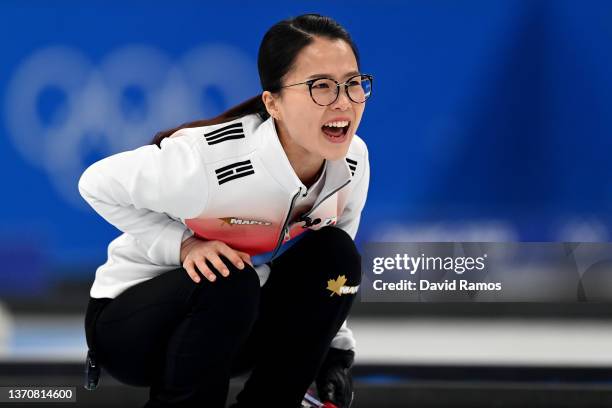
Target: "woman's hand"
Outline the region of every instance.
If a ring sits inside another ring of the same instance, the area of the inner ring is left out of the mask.
[[[244,269],[244,261],[252,266],[250,255],[244,252],[233,249],[223,242],[214,240],[211,241],[198,239],[197,237],[192,236],[183,241],[181,245],[180,258],[183,267],[191,278],[197,283],[200,283],[200,278],[195,269],[195,266],[209,281],[214,282],[216,277],[207,265],[206,262],[207,259],[222,276],[227,277],[230,272],[220,257],[222,255],[226,258],[239,269]]]
[[[338,349],[330,347],[322,366],[319,371],[315,379],[318,395],[321,402],[330,402],[340,408],[349,408],[354,398],[352,375],[350,370],[354,361],[354,351]]]

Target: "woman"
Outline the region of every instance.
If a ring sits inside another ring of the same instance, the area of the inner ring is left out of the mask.
[[[359,72],[358,52],[347,32],[330,18],[309,14],[275,24],[264,36],[258,55],[258,67],[263,93],[210,120],[193,122],[158,134],[152,144],[105,158],[89,167],[78,182],[81,195],[100,215],[124,233],[108,245],[108,261],[97,269],[85,322],[91,375],[101,366],[116,379],[130,385],[150,386],[150,398],[145,407],[224,407],[231,377],[251,372],[233,407],[297,407],[314,379],[320,398],[348,408],[353,398],[352,382],[349,370],[353,362],[355,341],[345,322],[360,282],[360,258],[353,241],[367,194],[369,175],[367,147],[355,133],[371,90],[372,77]],[[91,389],[98,379],[91,378]]]

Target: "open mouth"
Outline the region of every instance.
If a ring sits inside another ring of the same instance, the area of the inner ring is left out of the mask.
[[[350,122],[346,121],[342,122],[334,122],[323,125],[321,128],[324,134],[325,134],[332,139],[341,139],[346,135],[348,131],[350,126]]]

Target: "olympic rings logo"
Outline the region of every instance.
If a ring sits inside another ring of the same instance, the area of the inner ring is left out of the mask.
[[[157,48],[145,45],[127,45],[113,51],[96,66],[79,50],[63,46],[51,46],[32,53],[18,66],[8,84],[5,100],[4,115],[9,137],[22,157],[30,164],[46,171],[57,192],[69,203],[78,208],[86,208],[77,191],[77,183],[81,173],[90,163],[87,158],[96,153],[96,159],[118,152],[132,149],[148,143],[156,132],[189,121],[213,116],[222,110],[260,92],[256,67],[253,60],[235,47],[223,44],[213,44],[192,49],[177,60],[171,59]]]

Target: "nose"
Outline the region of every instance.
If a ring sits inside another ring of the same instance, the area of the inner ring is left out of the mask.
[[[345,88],[340,86],[338,98],[336,100],[331,106],[332,109],[337,110],[345,111],[351,108],[351,101],[348,96]]]

